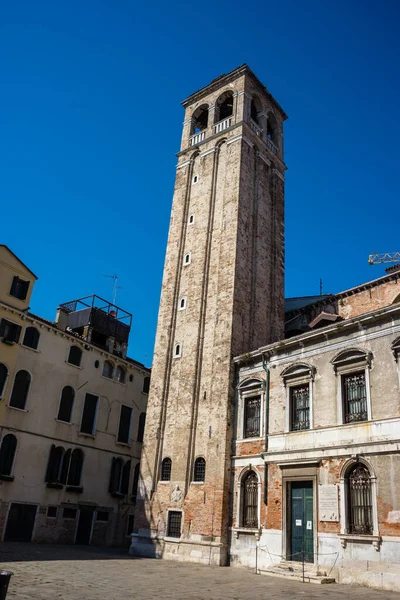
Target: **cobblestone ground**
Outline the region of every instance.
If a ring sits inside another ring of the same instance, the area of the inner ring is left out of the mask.
[[[354,599],[375,600],[400,600],[400,594],[353,586],[304,584],[261,575],[257,576],[246,570],[235,568],[222,568],[150,559],[133,559],[120,550],[22,544],[0,544],[0,567],[14,572],[6,600],[155,600],[185,599],[208,600],[286,600],[299,599],[350,600]]]

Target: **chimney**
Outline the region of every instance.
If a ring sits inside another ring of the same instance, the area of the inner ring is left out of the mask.
[[[68,325],[68,313],[64,308],[60,307],[57,308],[57,309],[55,322],[58,329],[65,332]]]

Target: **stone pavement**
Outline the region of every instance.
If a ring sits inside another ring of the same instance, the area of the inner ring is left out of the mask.
[[[53,546],[26,544],[0,544],[0,567],[14,572],[6,600],[159,600],[195,599],[200,600],[293,600],[302,599],[347,600],[357,599],[370,600],[400,600],[400,593],[386,592],[351,586],[306,584],[253,574],[249,571],[237,568],[223,568],[151,559],[136,559],[129,557],[125,551],[71,546]]]

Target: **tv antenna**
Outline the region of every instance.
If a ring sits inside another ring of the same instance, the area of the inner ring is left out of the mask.
[[[118,275],[104,275],[105,277],[110,278],[114,280],[113,289],[113,293],[112,291],[113,297],[113,303],[114,307],[116,305],[116,301],[118,289],[121,289],[119,285],[118,284],[119,279]]]

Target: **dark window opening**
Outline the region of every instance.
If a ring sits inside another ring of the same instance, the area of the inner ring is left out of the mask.
[[[108,337],[107,335],[94,330],[92,330],[92,333],[91,342],[95,345],[105,348]]]
[[[194,467],[194,479],[193,477],[194,482],[204,482],[205,478],[205,476],[206,462],[204,458],[200,457],[196,459]]]
[[[83,411],[80,432],[88,434],[93,435],[95,428],[95,421],[98,401],[98,397],[89,393],[87,393],[85,397],[85,402]]]
[[[279,131],[278,124],[273,114],[269,112],[268,116],[266,132],[267,130],[267,138],[271,140],[274,144],[276,146],[280,145],[279,144]]]
[[[143,443],[145,426],[146,417],[146,413],[141,413],[139,417],[138,429],[137,440],[139,443]]]
[[[179,357],[180,355],[180,344],[177,344],[175,347],[175,357]]]
[[[29,281],[23,280],[18,277],[19,276],[14,276],[10,292],[10,295],[17,298],[21,300],[25,300],[26,299],[30,283]]]
[[[168,522],[167,537],[181,538],[181,528],[182,512],[178,511],[168,511]]]
[[[57,506],[48,506],[47,511],[47,517],[52,518],[57,518],[58,508]]]
[[[45,482],[52,484],[56,484],[61,482],[62,477],[62,471],[64,460],[63,461],[65,452],[63,447],[57,447],[53,444],[51,447],[50,452],[47,468],[45,476]]]
[[[119,458],[113,457],[112,459],[110,475],[109,487],[109,491],[111,494],[122,495],[127,495],[129,492],[129,482],[130,476],[131,462],[129,459],[124,465],[122,458],[118,457]]]
[[[102,375],[105,377],[110,378],[112,378],[113,374],[113,366],[111,362],[109,361],[105,361],[103,367]]]
[[[258,110],[255,102],[254,99],[251,102],[251,119],[256,123],[258,123]]]
[[[109,512],[105,511],[97,511],[96,520],[98,521],[107,522],[109,519]]]
[[[344,423],[351,423],[361,421],[365,421],[368,419],[367,408],[366,383],[364,370],[359,372],[342,376],[342,393],[343,401]]]
[[[260,435],[260,422],[261,400],[261,396],[255,396],[257,397],[246,398],[244,402],[244,438],[257,437]]]
[[[0,363],[0,398],[2,397],[7,379],[8,377],[8,370],[6,366],[4,364]]]
[[[12,469],[16,450],[17,444],[17,438],[12,434],[6,434],[1,442],[0,451],[0,475],[11,476]]]
[[[191,135],[193,135],[207,129],[208,125],[208,105],[202,105],[194,112],[192,118]]]
[[[126,374],[125,369],[119,366],[116,369],[116,374],[115,379],[119,382],[124,384],[126,380]]]
[[[63,388],[60,403],[57,419],[61,421],[68,422],[68,424],[71,420],[72,410],[74,401],[75,393],[72,387],[67,386]]]
[[[163,459],[161,467],[160,480],[161,481],[170,481],[171,477],[172,464],[172,460],[168,457]]]
[[[124,405],[121,406],[119,428],[118,432],[117,441],[123,443],[127,443],[127,444],[131,442],[130,438],[130,434],[132,413],[132,408]]]
[[[134,470],[133,480],[132,489],[132,497],[134,501],[136,501],[138,488],[139,480],[140,467],[140,463],[137,463]]]
[[[149,393],[150,383],[150,377],[145,377],[143,381],[143,388],[142,392],[147,394]]]
[[[289,388],[290,390],[290,408],[291,420],[290,427],[291,431],[310,429],[309,412],[309,384]]]
[[[122,471],[120,490],[120,494],[127,495],[129,492],[129,485],[131,466],[131,460],[128,460],[124,465]]]
[[[71,508],[64,508],[63,511],[63,518],[66,519],[75,519],[77,514],[77,509]]]
[[[243,478],[242,489],[243,498],[242,505],[242,526],[252,528],[258,526],[258,480],[256,475],[252,470]]]
[[[69,363],[76,366],[80,366],[81,362],[82,354],[82,350],[76,346],[71,346],[69,353],[68,362]]]
[[[134,515],[130,514],[129,516],[128,514],[127,529],[127,535],[131,535],[133,533],[134,529]]]
[[[217,117],[219,121],[221,121],[233,115],[233,94],[230,92],[226,92],[217,102]]]
[[[8,319],[1,319],[0,326],[0,336],[4,342],[12,344],[13,343],[18,343],[21,331],[21,326],[17,325],[17,324],[7,320]]]
[[[348,521],[349,533],[358,534],[371,535],[373,531],[372,504],[371,482],[370,475],[367,468],[358,462],[351,470],[348,474],[346,480],[348,492]]]
[[[36,350],[38,347],[39,340],[40,338],[40,334],[38,330],[34,327],[27,327],[25,331],[24,337],[23,340],[23,345]]]
[[[83,454],[82,450],[78,449],[74,449],[71,454],[70,462],[68,472],[67,481],[67,485],[79,487],[81,483],[81,478],[83,463]]]
[[[24,370],[20,370],[16,375],[9,404],[9,406],[20,409],[24,410],[26,405],[27,397],[31,381],[31,377],[29,373]]]

